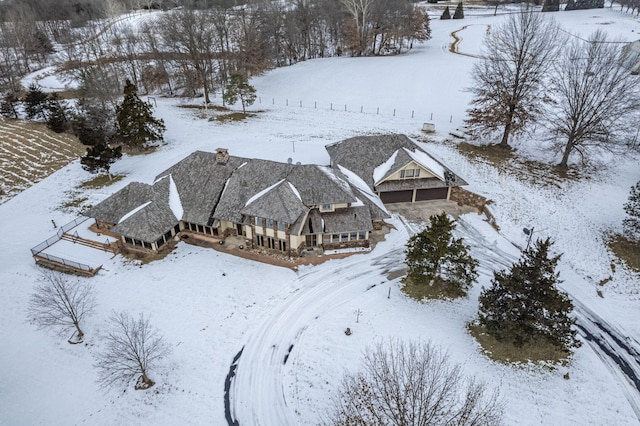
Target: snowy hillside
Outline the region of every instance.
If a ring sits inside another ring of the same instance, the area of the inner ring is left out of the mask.
[[[127,175],[123,180],[98,190],[76,188],[91,177],[76,161],[0,206],[3,239],[0,260],[0,425],[225,425],[225,381],[235,356],[242,350],[228,400],[231,414],[242,425],[312,425],[321,421],[345,369],[357,368],[363,349],[373,341],[391,336],[407,339],[429,339],[444,347],[465,372],[500,388],[505,404],[505,424],[540,425],[631,425],[640,423],[640,393],[586,341],[568,365],[554,370],[531,366],[509,367],[487,359],[464,325],[476,315],[479,290],[488,284],[493,270],[504,268],[520,255],[517,246],[526,242],[522,227],[534,227],[540,237],[552,237],[563,256],[559,265],[563,288],[575,299],[577,315],[585,321],[606,321],[631,346],[640,341],[640,284],[637,276],[619,266],[611,272],[612,255],[607,252],[602,233],[620,230],[629,188],[639,180],[637,152],[617,157],[587,179],[545,185],[518,178],[462,156],[444,136],[461,125],[471,93],[465,91],[474,58],[449,52],[452,31],[460,30],[460,52],[476,54],[487,27],[503,20],[504,16],[469,16],[462,21],[432,21],[433,39],[398,57],[321,59],[279,69],[253,80],[260,100],[251,108],[258,115],[243,122],[223,124],[198,117],[194,109],[179,108],[181,100],[157,98],[156,114],[166,120],[166,144],[150,155],[125,157],[113,166],[112,173]],[[401,266],[405,241],[421,225],[405,223],[396,216],[389,221],[394,228],[373,251],[294,271],[258,263],[182,243],[164,259],[143,266],[120,256],[107,260],[99,274],[89,280],[96,286],[99,307],[85,325],[86,345],[68,345],[65,337],[38,330],[26,320],[26,305],[39,273],[28,250],[56,232],[52,220],[59,226],[76,218],[76,213],[61,206],[80,195],[93,205],[133,181],[152,183],[156,175],[195,150],[215,151],[218,147],[228,148],[230,155],[326,165],[330,159],[323,146],[356,135],[397,132],[419,139],[424,121],[436,123],[437,140],[424,145],[470,183],[469,189],[493,200],[492,210],[502,230],[498,234],[477,214],[462,216],[459,230],[480,262],[480,278],[467,299],[417,303],[401,294],[398,279],[387,281],[386,273]],[[157,384],[150,391],[119,390],[103,391],[97,386],[94,356],[102,344],[99,337],[112,310],[146,314],[174,349],[165,369],[152,375]],[[632,41],[640,36],[640,21],[609,9],[553,13],[565,30],[585,34],[598,28]],[[520,145],[522,155],[557,161],[553,153],[540,152],[536,145]],[[602,288],[597,283],[610,275],[612,279]],[[346,326],[353,330],[351,337],[344,334]],[[357,324],[354,311],[363,312]]]

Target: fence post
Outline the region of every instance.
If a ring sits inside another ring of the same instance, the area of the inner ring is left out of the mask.
[[[330,107],[331,111],[333,111],[332,104],[333,103],[330,103]]]
[[[272,98],[272,103],[274,106],[275,102],[275,98]]]
[[[361,106],[361,109],[360,111],[362,114],[363,110],[363,106]]]
[[[347,106],[345,103],[345,113],[347,110]]]
[[[379,114],[379,107],[377,107],[377,111],[376,114]]]
[[[317,109],[317,101],[314,101],[314,109]]]
[[[286,106],[288,106],[288,99],[286,99]]]
[[[433,118],[433,113],[431,113],[430,118],[431,121]]]
[[[302,101],[300,101],[300,106],[302,109]]]
[[[450,115],[450,123],[452,123],[452,115]]]
[[[414,117],[414,111],[412,110],[411,118],[413,119]]]
[[[394,118],[396,114],[396,109],[394,108],[393,113]]]

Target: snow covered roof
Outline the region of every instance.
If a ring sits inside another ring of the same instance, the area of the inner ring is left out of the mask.
[[[291,224],[297,220],[300,216],[308,212],[309,208],[303,204],[300,198],[292,188],[294,187],[288,182],[281,180],[274,186],[270,187],[259,195],[247,202],[246,206],[242,209],[241,213],[245,215],[257,217],[265,217]]]

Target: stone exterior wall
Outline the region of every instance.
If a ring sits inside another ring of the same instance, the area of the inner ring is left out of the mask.
[[[461,205],[466,205],[471,206],[476,208],[482,212],[485,206],[491,202],[487,198],[472,192],[460,187],[451,187],[450,196],[450,200],[455,202]]]

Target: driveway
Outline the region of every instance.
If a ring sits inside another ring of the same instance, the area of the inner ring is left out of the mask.
[[[390,212],[397,213],[411,222],[427,222],[430,216],[445,212],[457,218],[459,215],[471,212],[479,213],[475,207],[465,205],[461,206],[455,202],[447,200],[432,200],[428,201],[423,201],[412,203],[392,203],[384,205]]]

